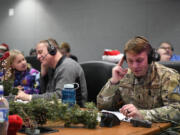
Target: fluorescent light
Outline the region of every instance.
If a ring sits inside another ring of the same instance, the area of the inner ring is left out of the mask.
[[[14,16],[14,8],[10,8],[9,11],[9,16]]]

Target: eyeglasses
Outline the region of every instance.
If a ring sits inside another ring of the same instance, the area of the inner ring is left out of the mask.
[[[168,50],[172,50],[172,48],[170,47],[160,47],[160,48],[165,50],[168,49]]]

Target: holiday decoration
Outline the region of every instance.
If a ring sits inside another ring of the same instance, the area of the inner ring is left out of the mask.
[[[24,123],[27,128],[36,129],[38,128],[38,126],[46,124],[47,121],[63,121],[65,127],[69,127],[73,124],[83,124],[85,128],[92,128],[90,129],[96,128],[97,124],[98,124],[97,117],[98,111],[94,103],[86,103],[85,105],[85,109],[81,109],[78,105],[75,105],[71,107],[70,108],[68,104],[64,104],[58,101],[56,97],[54,97],[51,101],[42,99],[38,99],[32,100],[33,101],[27,103],[15,102],[11,101],[10,104],[10,114],[17,114],[23,118],[24,122]]]
[[[123,54],[119,52],[121,51],[116,50],[106,49],[105,48],[104,53],[102,57],[102,60],[110,62],[116,63],[120,61],[122,59],[123,55]]]

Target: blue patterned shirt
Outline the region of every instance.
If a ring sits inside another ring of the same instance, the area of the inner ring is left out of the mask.
[[[40,72],[33,68],[31,68],[23,72],[17,71],[15,71],[15,74],[14,87],[20,86],[19,85],[23,87],[25,93],[30,94],[38,94],[40,89]]]

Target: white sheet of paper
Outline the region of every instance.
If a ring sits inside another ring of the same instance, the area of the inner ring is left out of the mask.
[[[115,117],[116,115],[118,119],[122,121],[130,122],[130,119],[132,119],[127,117],[121,113],[117,111],[113,111],[103,110],[101,112],[111,113],[115,115]]]

